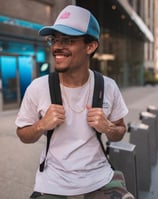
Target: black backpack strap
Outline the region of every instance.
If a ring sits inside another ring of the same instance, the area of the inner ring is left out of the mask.
[[[101,108],[103,104],[104,90],[104,81],[103,77],[99,72],[95,71],[94,72],[94,80],[95,84],[94,85],[94,89],[93,98],[92,107],[99,107]],[[96,135],[98,140],[105,155],[106,157],[107,155],[107,154],[102,142],[101,137],[101,133],[100,133],[96,131]]]
[[[104,89],[104,81],[103,76],[99,73],[100,72],[94,71],[94,87],[93,98],[92,107],[102,107],[103,103]]]
[[[49,87],[51,99],[51,103],[53,104],[57,104],[62,105],[61,91],[60,87],[59,74],[57,72],[53,72],[49,74]]]
[[[58,104],[62,105],[61,91],[60,86],[59,76],[57,72],[54,72],[50,73],[48,77],[49,84],[49,88],[51,100],[52,105],[53,104]],[[40,172],[43,172],[44,170],[45,162],[49,147],[51,138],[53,133],[54,129],[47,131],[47,135],[46,152],[45,157],[42,163],[41,163],[39,168]]]
[[[103,76],[99,73],[100,72],[94,71],[94,76],[95,80],[94,89],[93,98],[92,107],[100,107],[100,109],[103,105],[104,89],[104,80]],[[107,158],[112,168],[114,169],[114,168],[108,156],[109,156],[109,146],[110,142],[108,141],[107,140],[106,147],[107,145],[106,151],[103,144],[103,143],[101,139],[101,133],[100,133],[96,131],[96,135],[99,142],[104,153],[104,154]]]

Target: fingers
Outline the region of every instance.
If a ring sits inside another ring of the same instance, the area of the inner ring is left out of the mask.
[[[95,129],[99,132],[103,132],[103,129],[106,128],[107,122],[108,121],[106,116],[102,109],[103,108],[95,108],[87,107],[88,112],[87,115],[87,121],[89,126]]]
[[[102,115],[103,113],[101,108],[95,108],[87,107],[88,111],[87,115],[87,119],[89,126],[94,127],[96,127],[99,123],[101,120],[103,116]]]
[[[63,106],[61,105],[51,104],[49,108],[48,107],[48,111],[53,112],[59,112],[57,113],[65,114],[65,111]]]
[[[87,107],[88,113],[87,112],[88,119],[93,119],[94,120],[95,119],[99,119],[104,113],[103,114],[102,108],[97,108]]]
[[[45,115],[42,119],[43,125],[46,130],[50,130],[55,128],[57,126],[61,124],[65,121],[65,111],[63,106],[59,105],[52,104],[48,109]]]

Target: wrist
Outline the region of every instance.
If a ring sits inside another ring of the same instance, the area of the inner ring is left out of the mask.
[[[42,120],[39,120],[36,124],[36,131],[40,133],[44,133],[46,131],[43,124]]]
[[[113,133],[115,127],[115,123],[114,125],[113,123],[109,121],[108,124],[108,126],[107,126],[105,131],[107,135],[108,133],[108,135],[112,133]]]

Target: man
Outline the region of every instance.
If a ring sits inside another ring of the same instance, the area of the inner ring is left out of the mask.
[[[56,20],[53,26],[47,26],[42,28],[39,33],[42,36],[48,36],[48,42],[51,47],[51,52],[55,60],[55,70],[58,72],[59,76],[63,105],[59,105],[51,104],[48,81],[48,75],[35,79],[27,89],[18,115],[16,120],[17,130],[17,134],[24,143],[33,143],[39,140],[42,135],[46,134],[47,131],[54,129],[45,163],[44,171],[37,170],[35,186],[31,198],[46,199],[78,199],[76,198],[106,199],[114,197],[131,199],[134,197],[126,190],[125,186],[116,186],[113,192],[109,192],[112,182],[116,180],[117,176],[106,158],[96,137],[95,130],[105,135],[109,141],[118,141],[122,139],[126,131],[123,118],[128,111],[116,83],[111,79],[104,76],[104,86],[105,90],[103,108],[92,108],[92,99],[94,87],[94,74],[90,69],[90,59],[93,55],[98,47],[100,30],[99,25],[95,17],[86,9],[76,6],[70,5],[62,10]],[[45,156],[45,150],[41,156],[41,163]]]

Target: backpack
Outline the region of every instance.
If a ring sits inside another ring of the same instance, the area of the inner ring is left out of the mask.
[[[103,77],[99,72],[95,71],[93,71],[94,73],[94,91],[93,96],[92,107],[102,107],[103,102],[104,90],[104,81]],[[49,88],[51,100],[52,105],[53,104],[57,104],[62,105],[61,92],[59,78],[59,76],[57,72],[54,72],[50,73],[48,78],[49,84]],[[53,134],[54,129],[47,131],[47,135],[46,152],[45,157],[39,168],[40,172],[43,172],[44,170],[45,162],[46,158],[49,148],[49,146],[52,134]],[[105,149],[102,142],[101,137],[101,133],[100,133],[95,130],[96,131],[96,135],[98,140],[105,155],[107,158],[108,150],[106,150]],[[106,148],[108,149],[108,147]]]

